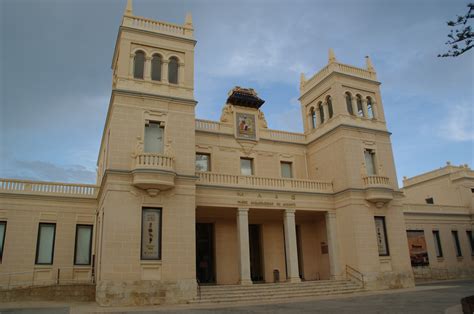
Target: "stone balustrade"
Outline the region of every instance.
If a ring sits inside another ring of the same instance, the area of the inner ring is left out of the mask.
[[[216,121],[197,119],[195,121],[196,126],[195,126],[197,130],[206,131],[220,131],[220,123]]]
[[[306,138],[304,134],[300,133],[290,132],[277,130],[267,129],[261,129],[260,132],[260,137],[266,139],[274,140],[285,141],[300,143],[305,143]]]
[[[333,187],[331,182],[298,179],[278,178],[251,176],[237,175],[208,172],[197,172],[198,179],[197,184],[206,185],[218,185],[242,187],[270,189],[289,191],[303,191],[308,192],[329,193],[333,193]]]
[[[372,80],[376,80],[376,73],[368,70],[336,62],[329,64],[322,69],[306,81],[305,81],[301,87],[305,90],[309,90],[321,81],[327,76],[333,72],[336,72],[358,77]]]
[[[0,179],[0,193],[15,193],[28,194],[47,195],[51,195],[75,197],[96,198],[98,191],[98,186],[87,184],[75,184],[51,182],[32,181],[28,180],[6,179]]]
[[[165,33],[173,35],[177,35],[183,37],[187,37],[192,38],[192,29],[188,29],[184,26],[175,24],[158,21],[153,20],[142,17],[134,16],[124,16],[122,25],[124,26],[160,33]]]
[[[135,158],[135,164],[134,168],[137,169],[137,168],[144,169],[142,168],[151,169],[156,169],[174,171],[174,158],[170,156],[165,155],[158,153],[138,153]]]
[[[364,184],[366,186],[390,186],[390,181],[388,177],[382,176],[367,176],[363,178]]]

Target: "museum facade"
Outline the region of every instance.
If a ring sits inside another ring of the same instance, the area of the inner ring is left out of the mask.
[[[403,190],[398,187],[391,144],[376,72],[368,57],[364,69],[340,63],[330,51],[327,65],[310,78],[300,77],[300,100],[304,133],[296,133],[269,129],[262,108],[264,102],[252,88],[235,87],[230,90],[219,121],[197,119],[195,115],[194,82],[194,39],[191,15],[187,15],[183,26],[135,16],[129,0],[118,34],[112,61],[112,90],[98,158],[97,184],[92,185],[0,179],[0,286],[5,289],[36,284],[90,281],[95,285],[97,303],[104,305],[121,305],[187,302],[196,299],[199,287],[209,285],[254,287],[259,283],[287,282],[296,286],[313,281],[324,282],[356,280],[366,289],[412,288],[415,277],[460,278],[474,275],[472,231],[474,208],[474,172],[465,165],[459,167],[449,166],[405,181]]]

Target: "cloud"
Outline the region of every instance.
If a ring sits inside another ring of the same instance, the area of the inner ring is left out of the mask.
[[[25,160],[10,160],[2,163],[0,170],[0,176],[10,178],[57,182],[74,183],[95,183],[96,177],[96,172],[81,165],[77,165],[75,164],[62,166],[48,162],[35,160],[31,161]]]
[[[447,105],[445,110],[449,112],[446,118],[441,124],[440,133],[441,137],[450,140],[458,142],[469,141],[474,141],[474,114],[473,105],[466,102],[466,103],[454,105]]]

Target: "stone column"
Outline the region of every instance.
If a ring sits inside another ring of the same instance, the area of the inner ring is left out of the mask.
[[[343,275],[340,260],[337,235],[336,212],[326,212],[325,217],[326,223],[327,239],[329,259],[330,269],[330,275],[331,279],[341,279]]]
[[[368,118],[367,102],[366,99],[362,99],[362,106],[364,117]]]
[[[285,241],[286,257],[287,273],[287,277],[289,282],[300,282],[298,264],[297,241],[296,237],[295,214],[295,209],[286,209],[284,213],[284,225]]]
[[[180,85],[184,85],[184,81],[185,70],[184,66],[185,66],[184,62],[180,62],[178,68],[178,84]]]
[[[145,58],[144,71],[144,80],[151,80],[151,57],[146,56]]]
[[[323,107],[323,109],[325,121],[326,123],[329,119],[329,114],[328,105],[325,101],[322,105]]]
[[[372,107],[373,119],[377,119],[377,113],[376,104],[375,100],[372,99]]]
[[[162,71],[161,76],[162,80],[160,80],[164,83],[168,83],[168,70],[169,60],[163,60],[162,63]]]
[[[239,261],[239,277],[240,275],[239,284],[245,285],[252,284],[250,272],[250,261],[249,238],[248,215],[249,208],[237,208],[237,229],[238,239]]]
[[[356,97],[351,97],[351,102],[353,110],[353,114],[356,116],[360,116],[358,114],[357,104],[357,100]]]

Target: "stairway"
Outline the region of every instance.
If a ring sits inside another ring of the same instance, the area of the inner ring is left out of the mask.
[[[198,296],[190,302],[199,304],[206,303],[225,303],[240,302],[290,300],[290,299],[301,298],[334,294],[344,294],[364,291],[363,287],[358,283],[348,280],[321,280],[319,281],[312,281],[297,283],[271,283],[247,285],[226,285],[200,286],[198,292]]]

